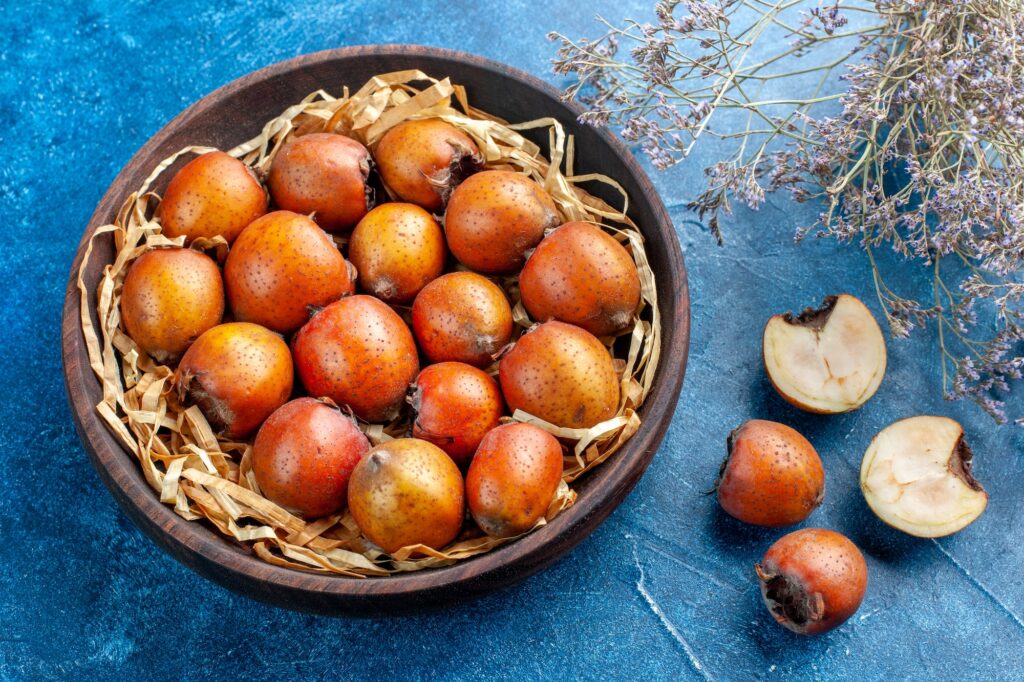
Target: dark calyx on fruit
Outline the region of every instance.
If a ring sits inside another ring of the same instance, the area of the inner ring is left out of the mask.
[[[807,626],[820,621],[825,613],[824,599],[820,593],[809,594],[799,581],[776,572],[768,565],[756,564],[755,570],[761,582],[763,596],[772,614],[778,622],[799,632],[805,630]]]
[[[948,465],[950,472],[957,476],[967,485],[972,489],[978,491],[983,491],[982,485],[973,476],[971,471],[973,464],[973,453],[962,434],[953,449],[953,455],[950,459]]]
[[[222,435],[235,420],[235,415],[228,407],[226,401],[211,394],[203,384],[201,375],[184,372],[177,384],[177,396],[180,403],[186,405],[194,405],[198,407],[215,433]]]
[[[835,295],[830,295],[825,298],[820,306],[816,308],[812,306],[806,308],[795,316],[790,312],[783,314],[783,319],[788,323],[807,327],[816,331],[820,331],[824,328],[836,306],[839,297]]]
[[[442,206],[446,206],[453,190],[468,177],[484,169],[485,163],[483,156],[474,150],[467,147],[457,140],[451,139],[447,142],[452,148],[453,152],[451,161],[447,168],[440,169],[431,175],[426,176],[427,182],[438,191],[441,197]]]

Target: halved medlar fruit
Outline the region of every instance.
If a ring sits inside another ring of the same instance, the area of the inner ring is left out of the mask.
[[[818,309],[809,308],[795,316],[790,313],[772,316],[766,325],[763,337],[763,360],[769,379],[782,398],[799,408],[813,413],[832,414],[855,410],[869,400],[878,389],[886,369],[886,349],[881,330],[871,313],[863,303],[852,295],[828,296]]]
[[[952,419],[935,416],[918,416],[898,421],[879,432],[869,446],[862,461],[860,480],[861,488],[868,505],[882,521],[911,535],[930,538],[947,536],[962,529],[977,519],[987,507],[988,495],[971,473],[973,455],[965,440],[961,425]]]

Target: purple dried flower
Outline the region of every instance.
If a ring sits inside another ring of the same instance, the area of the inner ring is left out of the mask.
[[[656,25],[627,22],[594,41],[573,42],[559,35],[555,71],[577,78],[565,93],[590,109],[582,119],[598,125],[615,125],[662,169],[686,157],[700,136],[710,135],[737,143],[732,152],[706,169],[706,190],[690,204],[720,240],[719,214],[729,214],[731,198],[757,209],[768,191],[786,190],[797,201],[820,201],[825,206],[816,224],[799,228],[798,235],[830,236],[866,250],[874,267],[873,250],[885,247],[928,268],[934,277],[934,301],[922,304],[891,291],[876,268],[875,281],[893,335],[903,336],[931,321],[939,331],[946,396],[973,399],[997,420],[1006,421],[1005,394],[1024,371],[1024,82],[1024,14],[1002,0],[876,0],[860,7],[874,10],[874,17],[855,26],[839,1],[773,4],[728,1],[664,0],[655,6]],[[805,77],[841,81],[844,92],[776,102],[757,99],[764,81],[793,81],[792,93],[807,92]],[[752,38],[768,52],[744,62]],[[617,61],[619,42],[628,43],[631,62]],[[835,61],[837,45],[844,46],[845,58]]]
[[[815,7],[810,10],[810,15],[820,23],[822,28],[827,35],[833,35],[837,29],[847,25],[848,21],[846,17],[840,12],[838,0],[832,7]]]

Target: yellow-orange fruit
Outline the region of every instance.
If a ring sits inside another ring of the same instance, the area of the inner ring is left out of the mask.
[[[417,295],[412,308],[412,327],[421,349],[432,362],[457,361],[480,367],[488,366],[493,362],[493,358],[510,340],[513,323],[510,305],[502,289],[483,276],[469,272],[453,272],[433,280]]]
[[[385,203],[371,210],[355,227],[349,243],[349,257],[357,270],[360,288],[383,300],[394,303],[406,303],[412,300],[427,283],[441,275],[444,269],[446,256],[445,240],[439,225],[427,211],[411,203]]]
[[[720,504],[727,513],[740,521],[758,525],[775,527],[796,524],[806,519],[822,502],[825,489],[825,478],[821,460],[812,445],[797,431],[786,425],[766,420],[749,420],[730,434],[727,442],[728,454],[722,465],[715,487]]]
[[[268,416],[290,398],[293,381],[293,364],[288,347],[278,334],[253,323],[235,322],[218,325],[203,333],[186,351],[174,376],[174,384],[181,402],[198,406],[214,430],[230,438],[243,438],[260,426]]]
[[[755,569],[759,579],[764,603],[778,623],[797,634],[812,635],[823,633],[840,625],[856,612],[865,597],[868,579],[868,570],[864,557],[855,544],[843,535],[834,531],[815,528],[804,528],[784,536],[771,546]]]
[[[158,362],[169,362],[177,359],[199,335],[221,322],[224,310],[224,289],[220,272],[215,262],[204,254],[181,248],[168,248],[148,251],[136,259],[129,269],[124,281],[120,302],[121,314],[127,334],[147,353]]]
[[[538,184],[523,174],[507,171],[483,171],[469,177],[452,193],[445,215],[445,230],[450,250],[456,258],[470,269],[486,273],[511,273],[520,269],[525,261],[525,253],[540,242],[546,230],[558,226],[560,219],[556,206],[546,191]]]
[[[403,547],[420,544],[436,549],[442,548],[454,540],[460,531],[464,516],[464,483],[459,469],[447,454],[431,443],[416,439],[407,438],[388,441],[373,448],[356,466],[349,483],[348,494],[349,508],[359,528],[368,539],[390,554]]]
[[[217,151],[204,154],[187,163],[170,181],[159,207],[163,235],[173,238],[184,235],[189,242],[197,238],[209,238],[219,235],[231,243],[249,223],[266,213],[268,205],[267,193],[251,171],[245,164],[223,152]]]
[[[366,182],[369,172],[369,152],[360,142],[344,136],[328,133],[316,133],[293,138],[280,149],[272,162],[268,178],[270,193],[279,208],[305,214],[315,213],[314,220],[326,231],[333,232],[351,229],[368,211],[368,198]]]
[[[472,517],[483,531],[494,537],[512,537],[526,532],[544,515],[556,492],[563,472],[562,449],[556,438],[547,432],[531,424],[515,423],[496,427],[484,437],[470,465],[466,480],[467,501]]]
[[[354,467],[370,448],[369,442],[353,420],[328,401],[304,397],[290,401],[275,411],[262,425],[253,444],[252,466],[261,491],[269,500],[305,518],[316,518],[332,514],[346,505],[348,484]]]
[[[501,360],[499,366],[500,385],[510,411],[521,409],[550,423],[564,427],[587,428],[615,416],[620,395],[618,380],[610,354],[597,338],[579,327],[556,321],[541,324],[523,336]]]
[[[418,356],[412,334],[399,315],[384,303],[370,296],[356,295],[332,303],[316,314],[293,337],[293,350],[298,376],[310,395],[328,397],[339,405],[350,407],[357,416],[369,422],[385,422],[397,417],[404,402],[406,390],[419,371]]]
[[[328,235],[306,216],[287,211],[274,211],[250,224],[237,239],[226,260],[224,274],[228,301],[237,320],[258,323],[280,333],[289,333],[304,324],[309,318],[309,306],[324,306],[340,297],[354,292],[354,283],[347,263]]]
[[[435,213],[441,210],[453,190],[467,177],[483,168],[483,159],[476,145],[468,135],[441,119],[432,118],[406,121],[391,128],[380,140],[374,154],[378,170],[385,184],[402,200],[416,204]]]
[[[596,226],[582,222],[571,222],[560,226],[543,239],[528,259],[520,275],[519,285],[524,306],[534,319],[541,322],[554,319],[577,325],[598,336],[615,335],[629,327],[640,301],[640,282],[636,266],[626,249],[614,238]]]
[[[484,436],[499,423],[504,407],[500,389],[496,381],[480,369],[458,362],[443,362],[423,368],[412,387],[409,401],[415,414],[412,429],[413,436],[433,443],[442,449],[461,467],[469,462]]]

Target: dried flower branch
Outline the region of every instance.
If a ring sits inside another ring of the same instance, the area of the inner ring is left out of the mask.
[[[1004,397],[1024,369],[1024,57],[1024,8],[1018,0],[836,0],[817,4],[806,0],[667,0],[656,5],[656,25],[628,21],[620,28],[602,20],[608,32],[596,40],[572,41],[556,33],[548,36],[560,43],[554,70],[576,79],[564,94],[588,108],[582,119],[596,125],[620,125],[622,137],[636,143],[660,169],[686,158],[699,138],[709,134],[724,141],[725,158],[706,169],[706,189],[691,204],[720,241],[719,219],[733,198],[756,210],[767,192],[786,189],[797,202],[815,200],[825,206],[816,222],[800,229],[798,235],[830,236],[863,247],[870,261],[878,295],[894,336],[905,336],[931,318],[937,326],[946,398],[972,398],[999,422],[1006,422]],[[882,245],[931,269],[934,295],[926,302],[904,297],[886,285],[874,255]],[[811,93],[806,97],[778,99],[760,95],[769,83],[773,92]]]

